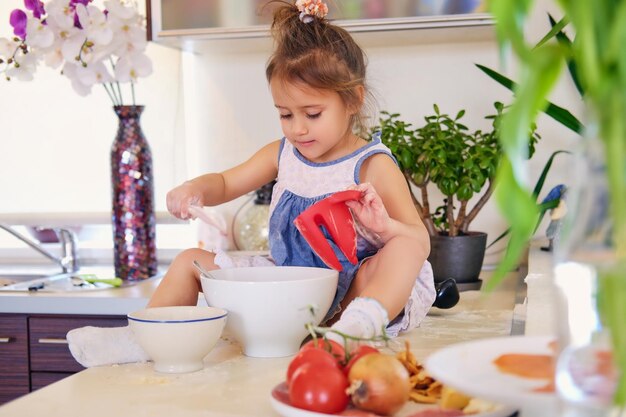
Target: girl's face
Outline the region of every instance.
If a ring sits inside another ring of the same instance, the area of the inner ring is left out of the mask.
[[[296,84],[284,82],[279,79],[273,78],[270,82],[270,87],[274,102],[279,113],[282,129],[285,136],[305,158],[314,162],[328,162],[339,158],[352,151],[357,138],[351,131],[350,119],[354,113],[344,103],[338,93],[331,91],[314,89],[300,83]]]

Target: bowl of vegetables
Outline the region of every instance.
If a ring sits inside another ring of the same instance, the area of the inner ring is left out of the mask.
[[[376,413],[371,415],[392,415],[402,408],[409,399],[410,389],[409,373],[403,365],[395,356],[383,353],[376,348],[365,344],[360,344],[347,352],[344,346],[334,341],[318,338],[306,343],[290,362],[286,374],[285,381],[273,389],[271,399],[272,406],[280,415],[295,415],[294,410],[303,410],[326,415],[342,413],[348,410]]]

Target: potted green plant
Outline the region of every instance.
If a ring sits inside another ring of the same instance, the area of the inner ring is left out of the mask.
[[[453,277],[461,288],[475,288],[480,286],[479,275],[482,266],[487,240],[487,233],[469,230],[471,223],[488,201],[494,190],[494,180],[501,153],[499,142],[499,123],[504,107],[501,103],[495,102],[495,114],[485,117],[493,121],[490,131],[475,130],[471,131],[460,121],[466,112],[462,109],[453,117],[440,111],[438,106],[434,104],[434,114],[426,116],[424,125],[416,128],[400,119],[398,114],[384,112],[374,132],[380,132],[381,141],[390,148],[407,180],[413,187],[413,201],[431,237],[431,253],[429,260],[433,266],[436,283]],[[432,184],[443,194],[443,200],[433,205],[429,191]],[[530,156],[533,152],[539,136],[533,127],[528,138]],[[477,194],[481,195],[475,203],[470,203]]]
[[[568,219],[565,241],[555,258],[555,280],[558,293],[557,302],[567,301],[570,288],[577,288],[579,301],[586,290],[588,299],[578,302],[597,309],[584,316],[565,311],[559,333],[571,336],[562,340],[559,368],[563,374],[557,381],[557,391],[571,404],[582,402],[599,404],[603,401],[589,385],[586,391],[577,389],[581,380],[568,378],[568,370],[590,365],[588,361],[578,359],[584,351],[590,359],[596,352],[608,350],[603,344],[608,339],[617,380],[612,402],[623,410],[626,406],[626,270],[626,142],[626,63],[623,47],[626,30],[626,0],[599,0],[594,2],[559,1],[564,17],[538,45],[528,45],[524,36],[525,18],[532,7],[532,1],[516,2],[492,1],[491,7],[497,23],[497,33],[502,44],[510,44],[515,55],[520,61],[522,78],[515,88],[516,100],[503,118],[500,137],[504,152],[497,180],[507,191],[506,200],[503,194],[497,198],[513,231],[508,250],[494,277],[494,284],[503,278],[505,271],[516,262],[526,241],[530,237],[537,213],[529,190],[524,186],[523,166],[525,137],[521,134],[534,120],[539,111],[544,111],[549,103],[546,99],[559,78],[564,63],[575,69],[588,114],[587,130],[583,133],[585,151],[578,153],[589,168],[587,179],[582,175],[574,185],[577,190]],[[606,375],[597,370],[588,373],[589,378],[582,379],[583,384],[593,381],[607,382]],[[567,24],[576,36],[572,42],[559,35]],[[567,393],[582,392],[584,397],[570,398]],[[573,381],[562,391],[559,381]],[[586,328],[583,322],[593,318],[594,326]],[[561,261],[570,269],[559,268]],[[549,42],[555,36],[558,42]]]

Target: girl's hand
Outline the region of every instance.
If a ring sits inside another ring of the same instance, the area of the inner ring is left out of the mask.
[[[370,231],[382,236],[386,235],[391,226],[391,219],[385,207],[381,198],[370,183],[362,183],[350,188],[361,191],[361,196],[359,200],[346,201],[346,205],[350,208],[359,222]]]
[[[189,211],[189,207],[193,205],[202,207],[204,204],[203,199],[203,195],[199,187],[190,181],[188,181],[167,192],[166,203],[168,211],[177,218],[184,220],[195,218]]]

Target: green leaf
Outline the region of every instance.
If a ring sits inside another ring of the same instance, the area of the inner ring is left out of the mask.
[[[530,238],[534,232],[535,225],[539,212],[536,204],[530,196],[530,193],[518,184],[513,173],[513,166],[505,156],[496,177],[496,189],[494,194],[502,213],[511,227],[511,235],[504,258],[501,261],[485,287],[487,291],[493,290],[504,278],[508,272],[516,268],[520,258]]]
[[[539,227],[543,218],[545,214],[548,210],[556,208],[560,203],[560,199],[555,199],[557,200],[552,200],[545,203],[540,204],[538,207],[540,211],[539,214],[533,234],[534,234]]]
[[[546,178],[552,165],[554,159],[559,153],[564,153],[571,154],[567,151],[555,151],[550,157],[544,166],[542,170],[541,174],[534,187],[533,191],[533,195],[535,199],[538,197],[544,184]],[[540,215],[535,227],[535,232],[539,226],[547,209],[548,210],[557,206],[560,199],[559,200],[555,200],[545,203],[539,205],[538,208],[540,212]],[[487,248],[489,248],[505,237],[509,234],[511,229],[507,228],[504,232],[497,237],[497,238],[487,245]]]
[[[475,64],[479,69],[485,73],[490,77],[505,87],[512,91],[514,90],[516,84],[510,79],[494,70],[480,64]]]
[[[533,195],[535,199],[539,196],[545,181],[553,162],[555,157],[559,154],[564,153],[571,154],[567,151],[560,150],[552,153],[550,157],[544,166],[541,173],[539,178],[533,190]]]
[[[565,17],[561,19],[558,23],[553,23],[553,20],[551,16],[549,16],[551,20],[552,27],[550,31],[536,44],[535,49],[541,46],[556,36],[560,33],[562,33],[562,29],[569,23],[568,19]]]
[[[496,19],[496,32],[500,46],[501,56],[509,42],[516,53],[524,61],[529,54],[529,51],[524,40],[524,22],[533,0],[489,0],[489,9]]]
[[[526,170],[524,164],[528,156],[528,126],[531,126],[537,116],[537,112],[546,107],[546,98],[556,82],[560,73],[562,61],[560,49],[554,45],[545,45],[534,50],[532,58],[528,62],[530,69],[524,76],[524,89],[517,88],[516,100],[502,118],[500,141],[502,147],[507,155],[513,169],[513,173],[520,184],[524,183]]]
[[[510,233],[511,229],[509,228],[507,228],[504,232],[499,235],[496,239],[486,246],[487,249],[491,247],[499,241],[505,237]]]
[[[577,65],[572,56],[570,56],[567,61],[568,70],[570,74],[572,80],[577,90],[581,96],[584,96],[584,90],[579,80]],[[572,42],[566,34],[561,30],[555,35],[559,43],[569,49],[571,49],[573,45]],[[553,28],[556,27],[557,24],[552,16],[548,14],[549,21]],[[560,23],[565,19],[563,19],[558,23]]]
[[[462,184],[458,189],[456,194],[459,201],[465,201],[469,200],[473,196],[473,192],[471,187],[467,184]]]
[[[543,111],[549,116],[571,130],[579,134],[583,132],[584,128],[583,124],[569,111],[549,101],[547,106]],[[478,68],[500,84],[512,91],[515,91],[517,84],[507,77],[491,69],[480,64],[475,64]]]

